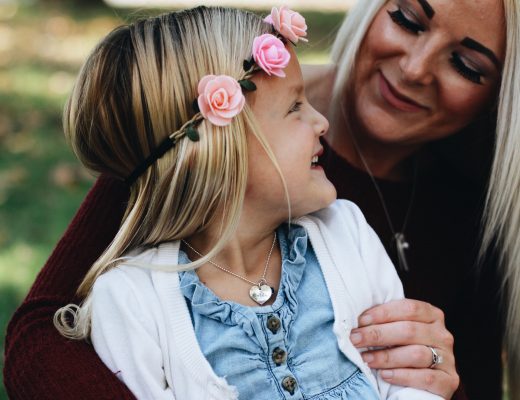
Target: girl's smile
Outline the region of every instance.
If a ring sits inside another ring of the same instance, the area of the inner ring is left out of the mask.
[[[335,188],[325,175],[323,169],[319,164],[319,158],[324,152],[319,140],[328,130],[328,121],[310,105],[305,96],[303,81],[299,64],[295,52],[290,48],[291,60],[286,70],[286,78],[258,75],[254,79],[258,89],[248,100],[261,130],[267,140],[280,168],[280,171],[287,186],[292,217],[300,216],[328,206],[336,197]],[[249,164],[248,187],[245,203],[253,202],[257,211],[264,210],[271,216],[284,221],[289,217],[286,194],[279,173],[256,138],[249,139]]]

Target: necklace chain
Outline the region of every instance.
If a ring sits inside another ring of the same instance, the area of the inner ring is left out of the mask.
[[[385,202],[384,197],[376,180],[362,152],[355,136],[350,128],[351,136],[355,149],[361,160],[365,169],[369,176],[376,191],[390,229],[393,235],[392,240],[396,241],[398,259],[400,268],[405,271],[409,271],[409,268],[406,257],[405,250],[409,249],[410,245],[405,238],[404,232],[408,222],[415,196],[417,176],[417,168],[415,160],[414,161],[412,190],[404,220],[400,232],[396,231],[395,229]],[[348,124],[344,106],[342,102],[340,102],[341,110],[345,123]]]
[[[263,284],[267,284],[266,275],[270,260],[276,241],[277,236],[275,231],[274,236],[272,244],[268,254],[266,262],[264,267],[263,274],[259,281],[257,282],[252,281],[240,275],[235,273],[211,260],[208,260],[209,263],[219,269],[240,279],[251,284],[259,287]],[[184,244],[200,257],[204,257],[204,255],[199,252],[195,249],[186,241],[182,240]]]

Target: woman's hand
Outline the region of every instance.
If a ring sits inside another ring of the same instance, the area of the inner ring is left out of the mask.
[[[376,306],[364,312],[359,319],[359,327],[351,332],[351,340],[356,347],[387,347],[383,349],[364,352],[362,356],[371,368],[380,369],[382,378],[392,384],[411,387],[428,391],[449,400],[459,385],[459,377],[456,371],[453,350],[454,338],[446,328],[444,322],[444,315],[441,310],[425,302],[407,299],[402,299]],[[442,362],[433,366],[433,353],[430,347],[442,358]]]

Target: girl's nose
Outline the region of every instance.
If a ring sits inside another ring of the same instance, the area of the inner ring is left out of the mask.
[[[315,121],[314,125],[315,127],[315,131],[321,136],[325,135],[329,128],[329,124],[328,119],[316,110],[314,108],[315,116]]]

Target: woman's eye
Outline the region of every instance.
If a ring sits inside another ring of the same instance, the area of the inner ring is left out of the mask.
[[[474,83],[478,84],[482,84],[481,77],[482,79],[483,74],[470,68],[464,63],[459,54],[453,52],[451,57],[450,62],[459,74],[468,80]]]
[[[395,11],[388,11],[388,13],[393,22],[405,29],[415,34],[425,31],[424,27],[407,18],[404,14],[400,7]]]
[[[301,110],[302,102],[295,102],[291,108],[290,107],[289,113],[296,112]]]

